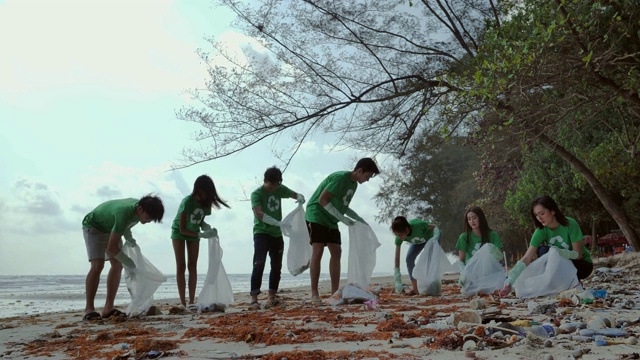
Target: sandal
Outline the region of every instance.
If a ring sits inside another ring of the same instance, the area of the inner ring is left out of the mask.
[[[275,298],[270,298],[272,299],[268,299],[264,305],[264,309],[268,309],[275,306],[281,305],[282,303],[279,299]]]
[[[107,319],[113,317],[127,317],[127,315],[123,312],[117,309],[114,309],[112,310],[104,316],[102,316],[102,318]]]
[[[188,308],[186,309],[192,312],[198,311],[199,309],[198,305],[196,304],[190,304],[186,307]]]
[[[100,314],[98,312],[92,311],[94,312],[90,312],[84,315],[83,320],[84,321],[91,321],[98,320],[102,318]]]
[[[252,301],[250,304],[249,309],[252,310],[259,310],[261,307],[258,301]]]

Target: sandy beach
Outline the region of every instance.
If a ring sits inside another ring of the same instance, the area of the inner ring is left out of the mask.
[[[513,294],[503,300],[494,295],[484,295],[485,309],[471,309],[479,302],[461,296],[456,275],[447,275],[443,281],[442,295],[436,297],[401,295],[395,294],[392,277],[373,277],[371,288],[380,288],[378,307],[361,304],[334,305],[310,303],[308,287],[280,290],[279,295],[282,304],[269,309],[249,310],[249,294],[235,294],[235,302],[223,312],[194,313],[176,308],[177,301],[156,301],[157,315],[148,315],[138,318],[110,319],[87,322],[82,320],[83,312],[67,312],[0,319],[0,359],[42,358],[55,359],[148,359],[160,357],[166,359],[449,359],[461,358],[482,359],[566,359],[571,358],[594,359],[639,359],[640,346],[631,342],[638,336],[640,313],[640,278],[637,271],[640,255],[633,253],[597,260],[595,268],[608,268],[616,271],[596,272],[583,283],[586,289],[605,289],[607,295],[588,304],[574,304],[571,298],[516,299]],[[602,317],[609,318],[611,327],[622,331],[625,335],[614,337],[598,337],[581,335],[580,330],[568,329],[567,324],[587,324]],[[515,324],[526,330],[531,322],[552,323],[561,329],[556,336],[546,339],[514,330],[508,324]],[[469,312],[477,313],[483,324],[451,323],[452,319],[456,322]],[[323,281],[319,287],[324,299],[329,297],[329,284]],[[531,299],[540,305],[532,312]]]

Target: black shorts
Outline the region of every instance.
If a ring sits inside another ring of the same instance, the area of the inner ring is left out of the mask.
[[[309,230],[310,242],[311,244],[316,243],[325,243],[323,244],[332,243],[341,245],[341,240],[340,233],[338,229],[331,229],[327,227],[317,223],[307,222],[308,232]]]
[[[593,263],[583,260],[571,260],[577,270],[577,278],[580,280],[587,278],[592,272],[593,270]]]

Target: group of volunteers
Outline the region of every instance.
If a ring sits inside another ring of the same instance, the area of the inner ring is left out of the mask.
[[[86,297],[85,320],[123,315],[114,305],[123,266],[135,270],[136,264],[123,251],[123,237],[129,246],[137,246],[130,229],[138,223],[161,222],[165,209],[159,196],[147,195],[138,200],[132,198],[112,200],[102,203],[84,217],[82,225],[90,268],[86,278]],[[329,175],[320,183],[307,203],[305,217],[312,249],[310,262],[311,302],[321,302],[318,287],[322,257],[326,246],[330,253],[329,270],[332,295],[339,289],[342,247],[338,221],[350,226],[357,222],[366,223],[349,205],[359,184],[365,183],[380,172],[373,158],[361,158],[352,171],[338,171]],[[265,171],[262,185],[251,193],[251,205],[254,217],[253,232],[254,247],[250,294],[252,308],[261,308],[257,298],[261,291],[262,279],[267,257],[271,260],[268,284],[268,295],[264,308],[279,304],[276,295],[279,287],[284,249],[281,199],[291,198],[301,205],[305,203],[305,196],[282,184],[282,171],[275,166]],[[182,200],[171,227],[171,236],[176,262],[176,279],[181,305],[187,307],[195,304],[197,277],[197,264],[201,238],[217,237],[218,230],[204,221],[214,208],[230,207],[219,195],[212,179],[204,174],[195,180],[193,191]],[[583,242],[580,227],[574,219],[564,216],[551,196],[542,196],[532,201],[530,213],[536,228],[527,251],[510,272],[500,293],[503,297],[509,294],[519,275],[535,258],[543,255],[552,247],[556,247],[560,255],[571,260],[577,271],[577,279],[583,279],[591,274],[593,267],[590,254]],[[420,219],[408,220],[401,215],[392,220],[391,230],[395,236],[394,278],[396,292],[403,292],[400,269],[401,243],[411,243],[405,259],[412,287],[408,294],[418,295],[418,286],[413,274],[417,256],[421,253],[428,241],[439,241],[440,231],[436,225]],[[504,248],[498,234],[490,228],[485,215],[480,207],[473,206],[464,213],[464,231],[459,237],[455,246],[462,264],[467,264],[482,246],[489,244],[497,250]],[[105,305],[101,313],[96,312],[94,302],[105,260],[109,261],[111,266],[108,274]],[[189,274],[187,283],[185,276],[187,269]]]
[[[586,278],[593,272],[593,265],[590,253],[583,241],[583,235],[577,222],[572,218],[565,216],[551,197],[542,195],[531,202],[530,215],[536,228],[533,234],[528,248],[524,256],[515,264],[504,283],[504,287],[500,291],[500,296],[506,296],[511,292],[516,281],[520,275],[535,257],[540,257],[547,253],[551,247],[555,247],[560,255],[566,259],[570,259],[577,272],[576,276],[579,281]],[[418,293],[417,282],[412,274],[417,256],[430,240],[438,241],[440,232],[436,225],[419,219],[415,219],[408,221],[405,217],[399,216],[392,221],[391,230],[396,235],[395,242],[396,246],[394,277],[397,292],[401,292],[403,288],[399,266],[400,248],[403,241],[411,244],[406,254],[406,263],[412,287],[408,294],[414,295]],[[480,207],[472,206],[464,213],[464,231],[459,237],[455,246],[461,263],[466,264],[482,246],[488,245],[501,250],[503,245],[497,233],[490,228],[485,215]]]
[[[131,233],[131,228],[138,223],[161,222],[164,214],[164,206],[159,196],[147,195],[139,199],[132,198],[112,200],[102,203],[84,217],[82,222],[83,232],[90,268],[86,278],[86,301],[84,321],[125,315],[114,306],[123,266],[134,270],[137,264],[123,252],[123,238],[129,246],[136,247],[136,242]],[[372,158],[361,158],[352,171],[338,171],[329,175],[320,183],[307,203],[305,219],[307,224],[312,251],[309,267],[311,284],[311,302],[320,302],[318,287],[322,257],[326,246],[330,252],[329,270],[332,294],[338,290],[340,277],[341,239],[338,222],[342,222],[350,226],[364,221],[349,205],[359,184],[365,183],[381,172]],[[250,295],[252,308],[261,308],[257,298],[261,292],[262,278],[268,254],[270,261],[267,308],[279,304],[276,295],[280,283],[284,244],[281,228],[282,212],[281,199],[290,198],[301,204],[305,203],[305,197],[282,184],[282,171],[275,166],[265,170],[263,184],[251,193],[251,205],[254,216],[253,234],[254,248]],[[213,208],[230,207],[219,195],[212,179],[205,174],[196,179],[192,192],[182,200],[171,227],[171,237],[176,260],[176,279],[181,306],[194,305],[197,280],[197,267],[200,239],[217,237],[218,230],[204,221]],[[108,274],[105,305],[101,313],[96,312],[94,304],[101,273],[107,259],[111,266]],[[189,274],[187,283],[184,275],[188,269]],[[186,288],[188,288],[188,304],[186,297]]]

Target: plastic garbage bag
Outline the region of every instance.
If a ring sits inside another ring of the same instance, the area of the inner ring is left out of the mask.
[[[126,285],[131,297],[131,301],[126,312],[129,317],[145,314],[149,309],[153,300],[153,295],[160,285],[167,280],[166,276],[155,267],[147,258],[143,256],[139,245],[133,246],[126,243],[123,246],[122,251],[134,261],[136,268],[132,269],[125,267],[125,277]]]
[[[198,306],[199,312],[215,309],[220,309],[224,310],[230,304],[234,301],[232,288],[226,272],[222,262],[223,251],[219,243],[218,236],[208,239],[208,244],[209,258],[207,274],[202,288],[198,297]]]
[[[305,218],[305,211],[301,203],[281,221],[281,227],[283,235],[289,237],[289,245],[287,253],[287,264],[290,274],[294,276],[299,275],[309,268],[312,252],[312,248],[310,244],[310,239]]]
[[[456,270],[449,260],[438,242],[432,240],[427,243],[420,254],[413,271],[412,276],[417,280],[418,290],[421,295],[430,295],[435,296],[441,294],[441,283],[444,272],[452,272]]]
[[[561,256],[558,252],[556,248],[552,246],[548,253],[529,264],[516,281],[515,284],[515,290],[517,298],[531,298],[541,296],[554,296],[579,284],[577,277],[577,270],[571,261]]]
[[[327,300],[328,304],[334,306],[340,305],[344,303],[364,303],[373,300],[377,300],[376,294],[367,286],[363,286],[359,284],[355,283],[348,283],[340,288],[333,294]]]
[[[506,272],[496,258],[494,253],[499,250],[496,246],[490,243],[486,243],[476,252],[466,265],[461,276],[463,280],[463,286],[460,293],[466,296],[473,296],[479,293],[490,294],[503,288],[506,277]]]
[[[378,240],[377,237],[369,225],[357,221],[355,225],[349,226],[349,249],[348,266],[347,283],[352,283],[359,284],[363,287],[369,286],[373,270],[376,263],[376,249],[381,245]]]

